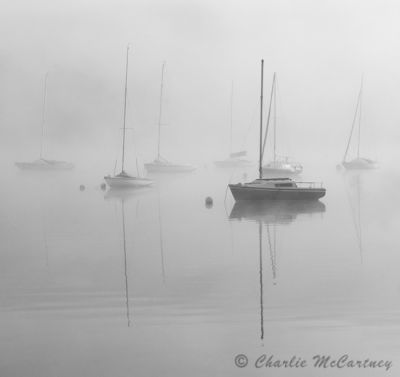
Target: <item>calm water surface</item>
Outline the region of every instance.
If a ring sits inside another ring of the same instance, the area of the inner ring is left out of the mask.
[[[157,183],[153,188],[127,193],[104,192],[99,188],[104,171],[91,171],[91,175],[79,170],[68,172],[23,172],[5,166],[1,193],[0,304],[0,375],[9,377],[134,376],[242,376],[246,375],[303,376],[398,376],[400,371],[400,243],[398,234],[400,219],[396,197],[400,177],[383,170],[358,174],[340,174],[334,167],[306,169],[303,179],[321,178],[328,189],[327,196],[315,205],[237,206],[226,189],[226,183],[240,180],[244,172],[219,170],[209,165],[200,168],[193,174],[166,177],[153,176]],[[314,369],[312,357],[318,354],[331,355],[334,359],[348,353],[352,359],[392,360],[392,369]],[[296,356],[308,360],[307,368],[254,368],[254,362],[262,353],[280,360]],[[250,363],[244,368],[235,367],[236,354],[246,354]],[[213,208],[205,208],[205,196],[213,196]],[[78,189],[81,183],[87,187],[83,192]]]

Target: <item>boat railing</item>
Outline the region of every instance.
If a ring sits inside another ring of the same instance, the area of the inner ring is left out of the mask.
[[[307,188],[323,188],[323,182],[309,182],[305,181],[297,182],[296,180],[296,184],[298,187]]]

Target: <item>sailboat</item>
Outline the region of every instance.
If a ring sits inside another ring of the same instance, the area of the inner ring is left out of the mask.
[[[267,126],[268,127],[270,119],[272,104],[273,103],[274,116],[273,117],[273,160],[267,164],[263,166],[263,173],[269,175],[293,175],[302,173],[303,168],[301,164],[297,163],[290,162],[289,158],[285,156],[278,156],[276,152],[276,137],[277,133],[276,110],[276,72],[273,76],[273,81],[268,115]]]
[[[248,200],[317,200],[326,195],[326,189],[322,187],[322,183],[310,182],[296,182],[289,178],[263,178],[263,172],[262,165],[266,139],[268,134],[268,127],[266,131],[264,145],[262,140],[263,134],[263,71],[264,61],[261,59],[261,84],[260,107],[260,127],[259,150],[259,178],[249,183],[228,184],[235,201]]]
[[[66,170],[74,168],[74,164],[68,162],[55,160],[46,159],[43,157],[44,135],[44,131],[46,120],[46,110],[47,88],[47,83],[48,73],[46,73],[44,81],[44,90],[42,110],[42,128],[40,150],[40,154],[39,159],[32,162],[15,162],[15,165],[19,168],[25,170]]]
[[[350,133],[346,147],[345,153],[341,164],[344,168],[349,170],[353,169],[357,170],[362,169],[373,169],[377,168],[377,162],[367,158],[360,157],[360,141],[361,133],[362,107],[361,109],[362,102],[363,80],[362,78],[357,101],[356,108],[352,124]],[[357,157],[347,162],[347,157],[349,150],[353,133],[357,119],[358,114],[358,124],[357,147]]]
[[[229,151],[230,151],[229,155],[226,159],[222,160],[214,161],[215,166],[223,168],[237,167],[241,167],[252,166],[252,162],[246,159],[247,151],[241,151],[233,152],[232,144],[233,124],[233,82],[231,89],[230,106],[230,146]]]
[[[125,172],[124,168],[125,160],[125,145],[126,123],[126,116],[127,94],[128,69],[129,61],[129,44],[126,51],[126,60],[125,83],[124,99],[123,122],[122,152],[122,164],[121,171],[119,174],[112,176],[109,175],[104,177],[107,184],[112,188],[126,188],[143,187],[151,185],[153,183],[150,179],[139,177],[132,176]]]
[[[166,63],[164,61],[162,65],[161,76],[160,97],[159,106],[158,129],[158,140],[157,157],[152,162],[146,163],[144,165],[147,171],[151,173],[180,173],[191,172],[197,168],[189,164],[180,164],[171,162],[161,156],[160,150],[161,138],[161,128],[163,96],[164,78],[165,67]]]

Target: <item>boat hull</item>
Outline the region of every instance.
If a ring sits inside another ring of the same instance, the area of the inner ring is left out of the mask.
[[[355,159],[351,161],[345,162],[347,161],[342,162],[343,167],[347,170],[368,170],[375,169],[378,167],[376,162],[368,159],[359,158],[361,159]]]
[[[183,173],[190,172],[196,170],[196,167],[190,165],[168,164],[162,165],[164,164],[147,163],[145,164],[144,165],[146,170],[150,173]]]
[[[278,188],[256,187],[251,187],[240,184],[228,184],[235,201],[250,200],[317,200],[326,195],[326,189],[322,188],[301,188],[297,187],[293,188]]]
[[[263,167],[262,170],[264,175],[297,175],[301,173],[302,171],[302,169],[298,169],[282,168],[275,168]]]
[[[145,178],[131,177],[116,177],[106,176],[104,178],[106,182],[109,186],[111,188],[133,188],[138,187],[136,188],[149,186],[153,184],[153,181],[150,180]]]
[[[237,160],[232,159],[228,159],[226,160],[214,161],[214,165],[217,167],[222,168],[244,167],[248,167],[253,166],[253,163],[251,161],[245,160],[241,160],[235,159]]]
[[[49,164],[44,164],[32,162],[16,162],[15,164],[19,169],[24,170],[38,170],[42,171],[55,170],[69,170],[74,168],[74,164],[65,162],[56,162]]]

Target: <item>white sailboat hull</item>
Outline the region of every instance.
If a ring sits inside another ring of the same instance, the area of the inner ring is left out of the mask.
[[[145,163],[144,165],[146,169],[149,173],[181,173],[190,172],[196,170],[196,167],[193,166],[188,164],[182,164],[166,163],[152,162],[150,163]]]
[[[264,166],[262,168],[263,173],[268,175],[275,174],[281,175],[283,174],[294,175],[299,174],[301,173],[303,169],[301,165],[299,164],[295,164],[288,162],[274,161],[276,162],[271,162]]]
[[[357,158],[347,162],[345,161],[342,162],[343,167],[348,170],[364,170],[375,169],[378,167],[376,161],[371,160],[364,158]]]
[[[290,167],[286,168],[282,168],[266,167],[266,166],[262,168],[263,173],[266,175],[278,174],[281,175],[293,175],[300,174],[302,171],[302,169],[297,169]]]
[[[215,166],[222,168],[239,167],[249,167],[254,165],[251,161],[243,159],[239,159],[229,158],[227,159],[218,161],[214,161]]]
[[[145,178],[135,177],[130,177],[106,176],[104,178],[106,182],[109,186],[111,188],[127,188],[144,187],[149,186],[153,184],[153,181],[149,179]]]
[[[63,161],[49,160],[36,160],[38,161],[28,162],[16,162],[15,165],[19,168],[23,170],[69,170],[74,168],[74,164]]]

